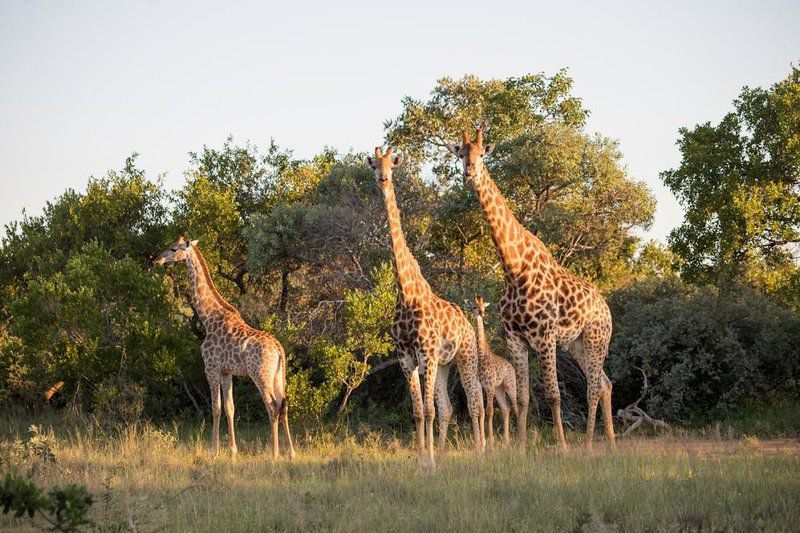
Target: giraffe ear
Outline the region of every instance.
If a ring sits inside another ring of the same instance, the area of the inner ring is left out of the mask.
[[[447,145],[448,149],[452,154],[456,156],[460,156],[460,150],[461,146],[459,145]]]
[[[403,164],[404,160],[404,158],[402,154],[395,157],[394,157],[393,161],[393,165],[396,167],[397,167]]]
[[[373,165],[373,160],[371,157],[367,156],[364,161],[366,165],[372,168],[374,168]]]
[[[488,155],[491,154],[495,147],[495,144],[490,144],[486,146],[485,147],[484,155]]]
[[[199,240],[192,240],[188,243],[192,246],[197,246]],[[188,246],[187,247],[188,249]]]

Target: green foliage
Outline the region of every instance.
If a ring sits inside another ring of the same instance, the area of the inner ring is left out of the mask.
[[[719,283],[745,277],[749,266],[753,261],[792,262],[787,245],[800,242],[800,90],[800,69],[793,67],[789,76],[768,89],[745,87],[734,104],[734,109],[715,126],[710,123],[700,124],[691,129],[681,128],[678,143],[682,156],[680,166],[661,173],[661,179],[672,190],[686,210],[685,222],[670,235],[671,248],[683,259],[683,273],[687,280],[704,283]]]
[[[591,137],[564,123],[537,125],[524,134],[499,146],[490,162],[490,169],[500,188],[505,192],[513,211],[524,225],[535,230],[561,263],[605,288],[617,286],[628,275],[630,262],[637,250],[638,240],[630,231],[634,228],[649,228],[655,211],[655,199],[644,183],[631,180],[626,174],[616,142],[598,135]]]
[[[122,170],[109,172],[105,178],[90,180],[86,192],[81,194],[68,190],[54,202],[46,204],[42,216],[28,217],[7,226],[0,250],[0,285],[7,288],[10,283],[25,284],[25,277],[31,274],[52,275],[61,270],[72,255],[89,242],[95,241],[106,248],[114,258],[129,256],[140,266],[146,264],[153,256],[154,250],[163,240],[167,214],[164,191],[159,184],[147,180],[142,170],[136,168],[136,154],[128,158]]]
[[[563,70],[549,79],[541,74],[503,80],[483,81],[470,76],[458,81],[441,79],[427,101],[405,98],[402,115],[387,124],[389,141],[400,147],[418,167],[431,166],[440,186],[440,200],[432,211],[431,242],[440,269],[452,273],[447,282],[463,287],[467,273],[489,279],[494,275],[489,234],[471,187],[456,177],[462,174],[458,162],[446,149],[446,145],[460,142],[462,129],[472,132],[478,124],[487,130],[487,142],[500,143],[487,162],[491,172],[521,222],[543,238],[559,260],[578,273],[595,281],[604,288],[618,287],[631,277],[630,267],[639,244],[633,233],[634,228],[649,228],[655,211],[655,199],[643,183],[631,180],[627,175],[616,142],[598,135],[590,136],[581,130],[587,113],[581,106],[580,100],[569,94],[572,82]]]
[[[480,126],[492,129],[492,142],[500,142],[512,139],[548,120],[562,121],[573,126],[582,126],[588,114],[582,107],[581,100],[570,94],[573,79],[563,70],[549,78],[543,74],[530,74],[515,78],[482,80],[470,74],[457,81],[446,77],[439,80],[427,102],[407,97],[402,100],[403,109],[399,116],[385,123],[389,143],[402,148],[408,159],[418,163],[433,161],[435,172],[444,178],[453,178],[456,174],[455,165],[445,146],[459,141],[463,129],[472,130]]]
[[[12,512],[17,519],[27,514],[31,519],[37,514],[50,524],[53,530],[62,531],[78,531],[81,526],[90,526],[92,522],[87,515],[93,503],[93,496],[82,486],[71,484],[64,487],[55,487],[45,493],[43,489],[32,482],[12,473],[7,473],[0,489],[0,505],[3,509],[3,515]]]
[[[211,403],[198,347],[205,333],[188,298],[189,283],[183,265],[151,270],[151,259],[182,232],[199,240],[217,286],[248,322],[276,334],[287,352],[290,417],[310,429],[338,409],[352,422],[406,432],[411,421],[406,382],[397,365],[388,335],[396,297],[385,208],[362,154],[339,154],[327,148],[311,158],[298,158],[272,141],[264,148],[229,140],[190,154],[185,183],[176,191],[166,191],[160,180],[149,181],[130,156],[121,170],[90,181],[85,192],[67,191],[37,215],[9,225],[0,244],[0,404],[39,408],[44,390],[63,380],[63,401],[87,408],[104,424],[129,424],[142,418],[206,413]],[[587,114],[565,71],[485,81],[473,76],[439,80],[428,99],[404,99],[401,114],[386,123],[387,137],[409,160],[393,174],[407,242],[437,294],[458,302],[477,293],[495,302],[504,284],[487,226],[470,185],[461,181],[459,163],[444,148],[459,141],[462,128],[485,127],[487,141],[498,145],[486,164],[523,224],[535,231],[568,268],[614,293],[615,347],[609,362],[620,381],[615,402],[633,400],[641,386],[632,365],[645,365],[652,373],[651,408],[668,417],[693,421],[714,413],[726,413],[760,395],[776,400],[797,390],[790,349],[800,303],[800,273],[786,244],[797,238],[798,72],[767,90],[746,89],[722,123],[682,131],[683,163],[662,175],[688,208],[686,223],[673,236],[671,248],[639,241],[639,232],[651,223],[655,206],[650,190],[627,175],[617,143],[583,129]],[[559,360],[568,420],[582,413],[585,392],[579,368]],[[266,415],[260,396],[250,380],[236,380],[237,417],[262,421]],[[720,293],[684,287],[675,280],[678,272],[696,282],[736,279],[755,288],[749,297],[731,287]],[[487,319],[488,333],[500,351],[503,345],[497,316]],[[738,307],[744,297],[758,303],[758,312]],[[465,406],[456,392],[456,411]]]
[[[27,364],[36,369],[38,392],[44,391],[50,382],[63,379],[73,391],[81,384],[93,388],[110,378],[148,384],[152,391],[162,390],[167,382],[179,372],[180,362],[193,354],[196,347],[186,343],[187,329],[175,312],[163,281],[143,270],[130,258],[116,259],[98,242],[90,242],[68,260],[63,271],[51,276],[35,276],[30,278],[27,290],[10,306],[15,319],[11,324],[11,333],[23,341],[28,353]]]
[[[796,392],[800,378],[800,363],[796,355],[800,345],[800,318],[768,297],[748,288],[740,287],[720,295],[716,289],[686,286],[674,278],[663,281],[644,281],[614,293],[610,301],[615,322],[608,366],[619,406],[635,401],[641,389],[641,377],[636,367],[642,368],[649,378],[650,388],[644,402],[652,415],[679,422],[704,422],[733,413],[749,402],[771,403]]]

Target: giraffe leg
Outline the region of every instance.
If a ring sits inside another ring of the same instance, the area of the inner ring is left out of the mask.
[[[281,418],[283,425],[288,445],[289,455],[289,460],[294,459],[296,454],[294,448],[288,421],[288,397],[284,395],[281,405]]]
[[[417,365],[412,357],[399,348],[398,349],[399,359],[401,368],[408,382],[416,428],[418,458],[420,465],[424,467],[426,465],[425,448],[424,419],[424,411],[422,399],[422,394]]]
[[[498,389],[496,397],[503,417],[504,443],[506,446],[510,444],[510,408],[508,396],[503,389]]]
[[[273,393],[272,388],[268,386],[268,382],[260,375],[251,375],[251,378],[258,389],[261,395],[269,416],[271,425],[272,443],[272,456],[273,460],[277,459],[279,455],[278,431],[280,420],[280,408]]]
[[[486,393],[487,428],[488,432],[488,448],[493,451],[494,448],[494,427],[493,423],[495,390],[490,388]]]
[[[570,351],[583,370],[587,381],[587,400],[588,408],[587,417],[586,444],[587,448],[591,448],[596,420],[597,403],[602,399],[603,415],[609,441],[613,443],[614,434],[610,401],[611,397],[611,382],[603,371],[603,364],[607,356],[609,339],[608,330],[601,324],[593,322],[587,325],[582,335],[570,345]]]
[[[564,433],[560,405],[560,392],[557,378],[556,363],[556,344],[554,335],[550,333],[542,336],[530,339],[532,346],[536,349],[544,383],[545,393],[545,397],[550,405],[557,441],[562,449],[567,449],[566,441]]]
[[[515,370],[516,388],[517,422],[517,427],[519,446],[524,450],[526,442],[527,432],[527,417],[530,394],[529,389],[530,384],[529,379],[529,362],[528,349],[525,341],[508,327],[506,327],[507,343],[512,356],[511,360]]]
[[[484,430],[485,422],[485,415],[482,386],[479,380],[477,346],[475,338],[471,337],[463,340],[456,357],[458,369],[467,398],[468,409],[472,423],[476,450],[481,454],[485,446]]]
[[[229,439],[229,443],[231,454],[235,456],[239,452],[236,444],[234,426],[234,406],[232,386],[232,376],[229,374],[223,374],[220,383],[221,387],[223,403],[227,420]]]
[[[613,415],[611,403],[612,393],[612,385],[611,381],[603,371],[601,376],[603,386],[602,393],[602,411],[607,439],[608,439],[612,447],[616,446],[615,438],[615,434],[613,422]]]
[[[592,376],[587,376],[587,403],[588,407],[587,414],[586,439],[586,447],[590,449],[592,448],[592,444],[597,412],[597,408],[600,397],[601,390],[599,386],[595,381],[599,381],[599,377],[595,372]]]
[[[219,435],[221,411],[220,383],[218,375],[206,375],[210,386],[211,393],[212,413],[212,455],[215,459],[218,456],[220,439]]]
[[[449,374],[451,367],[450,365],[446,365],[439,368],[436,378],[436,388],[435,392],[436,408],[438,412],[438,446],[441,451],[446,447],[449,424],[452,414],[452,407],[449,396],[447,387]]]
[[[425,436],[426,442],[428,463],[431,469],[435,469],[434,434],[434,420],[436,415],[435,404],[435,397],[436,383],[438,368],[437,358],[434,352],[436,348],[432,347],[425,350],[424,388],[423,392],[425,423]]]

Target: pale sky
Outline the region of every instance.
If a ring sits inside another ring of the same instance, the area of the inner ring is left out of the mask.
[[[591,112],[588,129],[619,140],[630,175],[647,183],[658,199],[656,222],[648,235],[662,240],[683,218],[679,205],[659,181],[658,172],[678,164],[677,128],[722,118],[743,85],[767,86],[789,75],[790,63],[800,61],[800,1],[761,2],[569,2],[392,2],[274,2],[80,1],[0,0],[0,225],[20,217],[23,207],[32,215],[69,186],[82,191],[88,178],[122,166],[125,157],[136,150],[150,178],[165,172],[167,186],[179,187],[188,162],[187,152],[220,145],[228,135],[265,147],[270,138],[304,158],[328,145],[342,151],[371,149],[383,139],[383,120],[398,115],[402,96],[425,97],[443,75],[459,78],[465,74],[501,78],[567,67],[575,81],[574,92]]]

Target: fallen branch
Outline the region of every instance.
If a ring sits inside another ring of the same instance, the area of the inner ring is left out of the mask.
[[[627,407],[617,411],[616,418],[622,422],[624,426],[627,426],[621,436],[627,436],[640,427],[643,423],[647,423],[655,427],[666,429],[670,428],[669,424],[662,420],[652,418],[641,408],[638,405],[646,395],[648,387],[648,382],[646,374],[640,367],[634,367],[642,373],[644,382],[642,393],[638,399]]]

